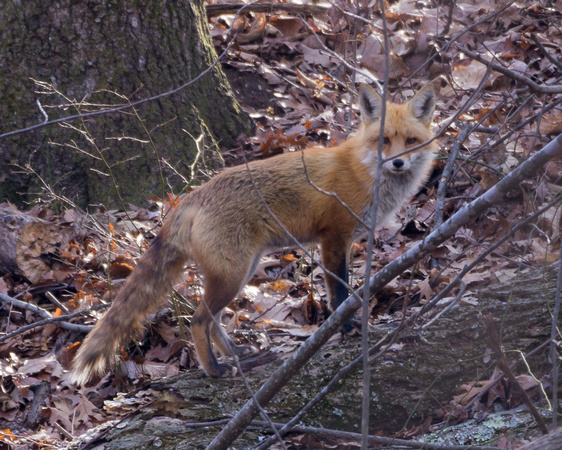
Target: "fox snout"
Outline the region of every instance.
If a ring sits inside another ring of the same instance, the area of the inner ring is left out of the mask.
[[[383,163],[383,169],[391,172],[396,173],[404,172],[410,170],[411,166],[410,160],[399,158],[393,158],[395,159],[388,160]]]

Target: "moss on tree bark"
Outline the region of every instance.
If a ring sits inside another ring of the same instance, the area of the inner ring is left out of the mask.
[[[27,2],[7,2],[0,6],[0,60],[0,101],[1,133],[43,122],[44,116],[36,102],[40,102],[50,119],[76,114],[76,105],[69,105],[68,100],[79,103],[80,112],[92,111],[98,105],[122,104],[172,90],[194,78],[211,65],[217,56],[211,43],[202,0],[141,1],[61,0],[46,3],[35,0]],[[172,188],[179,189],[183,184],[182,178],[164,164],[160,177],[160,162],[163,158],[183,176],[189,176],[189,167],[198,151],[194,139],[204,133],[206,148],[229,147],[240,133],[247,131],[248,121],[231,94],[229,86],[219,64],[212,71],[190,87],[171,96],[142,105],[138,108],[72,122],[80,131],[57,125],[13,137],[0,140],[0,159],[3,169],[0,175],[0,200],[8,199],[21,204],[31,200],[45,183],[81,206],[99,202],[109,205],[118,204],[113,179],[125,201],[140,204],[151,194],[161,195]],[[51,83],[64,97],[54,93],[42,94],[33,80]],[[213,165],[220,159],[214,151],[208,151],[205,161]],[[28,165],[38,173],[34,174],[18,169]]]

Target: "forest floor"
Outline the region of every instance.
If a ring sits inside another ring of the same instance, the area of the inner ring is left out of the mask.
[[[204,291],[196,266],[187,269],[182,283],[176,286],[169,305],[155,317],[142,343],[121,350],[119,368],[86,388],[76,388],[67,379],[72,359],[86,332],[100,317],[161,224],[162,217],[176,202],[172,194],[166,199],[155,199],[147,208],[130,205],[129,211],[101,211],[89,215],[70,208],[58,214],[40,204],[23,213],[39,226],[27,232],[18,245],[19,275],[7,273],[0,280],[3,305],[0,311],[0,442],[18,449],[58,447],[98,425],[129,413],[119,392],[135,391],[148,381],[198,367],[187,324]],[[429,82],[438,90],[435,130],[440,132],[440,150],[431,179],[388,227],[378,231],[371,269],[377,271],[412,247],[436,227],[435,205],[443,204],[444,219],[484,192],[562,131],[562,94],[541,92],[540,87],[560,85],[562,70],[562,10],[556,2],[457,1],[448,2],[430,0],[417,2],[399,1],[386,4],[391,67],[389,85],[392,101],[403,101]],[[358,85],[384,79],[385,60],[380,9],[357,10],[345,2],[315,4],[326,9],[303,18],[285,12],[282,5],[268,13],[248,12],[240,16],[220,15],[209,18],[211,35],[219,54],[235,34],[235,42],[222,63],[237,98],[256,124],[253,135],[239,138],[240,146],[222,151],[229,166],[313,146],[328,146],[341,142],[357,125],[359,118],[356,103]],[[371,307],[372,325],[397,323],[442,290],[467,264],[482,258],[478,265],[462,279],[467,286],[461,302],[477,306],[476,289],[504,284],[519,278],[522,271],[539,268],[558,260],[560,208],[552,208],[516,231],[493,252],[481,258],[484,252],[522,221],[552,200],[562,190],[562,160],[552,162],[485,215],[477,218],[425,260],[389,283]],[[223,325],[238,343],[249,342],[261,350],[287,355],[317,329],[327,315],[324,273],[302,250],[287,249],[266,255],[249,285],[223,316]],[[409,439],[455,416],[456,423],[470,418],[475,412],[457,413],[477,394],[476,390],[467,398],[451,397],[451,403],[432,416],[389,435]],[[479,411],[492,412],[498,403],[514,407],[521,403],[507,381],[493,398],[483,397]],[[362,285],[366,270],[366,242],[354,243],[351,268],[353,288]],[[540,398],[538,386],[549,384],[549,373],[535,373],[534,381],[525,376],[525,389]],[[452,148],[458,148],[451,177],[441,179]],[[480,380],[483,384],[497,376],[492,364]],[[506,69],[490,71],[477,57]],[[438,197],[439,183],[446,183],[446,197]],[[291,448],[307,448],[298,439]],[[510,449],[513,443],[506,441],[497,445]],[[20,303],[7,304],[9,297]]]

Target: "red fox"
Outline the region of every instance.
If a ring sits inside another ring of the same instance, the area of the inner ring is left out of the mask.
[[[286,230],[302,243],[319,242],[324,267],[343,281],[348,281],[348,255],[351,242],[367,231],[357,218],[369,219],[376,180],[382,99],[373,88],[363,84],[358,91],[362,123],[355,136],[333,148],[313,148],[300,152],[283,154],[225,170],[197,190],[187,195],[169,215],[159,232],[116,297],[111,307],[82,344],[75,359],[72,380],[77,384],[85,384],[95,375],[101,375],[119,347],[140,334],[146,317],[155,312],[182,273],[186,261],[195,261],[204,277],[204,297],[192,318],[191,330],[198,359],[207,376],[218,377],[230,374],[231,365],[219,364],[212,351],[211,340],[223,355],[244,355],[252,349],[247,346],[236,346],[219,325],[221,312],[234,298],[253,274],[261,255],[266,249],[295,245]],[[387,104],[382,153],[385,159],[381,172],[377,224],[381,224],[417,191],[428,176],[435,156],[436,144],[430,143],[412,152],[401,154],[410,148],[428,141],[433,137],[430,127],[435,107],[435,90],[428,84],[405,104]],[[337,308],[348,296],[348,287],[330,275],[326,277],[331,309]]]

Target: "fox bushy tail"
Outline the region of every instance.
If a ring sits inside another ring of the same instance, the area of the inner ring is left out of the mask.
[[[163,239],[161,234],[154,239],[146,252],[139,260],[136,267],[114,300],[112,306],[89,334],[80,348],[75,359],[71,379],[75,384],[84,385],[94,376],[104,374],[108,363],[115,354],[121,345],[125,344],[131,339],[139,336],[142,332],[145,319],[157,310],[174,284],[181,275],[187,257],[179,249]]]

